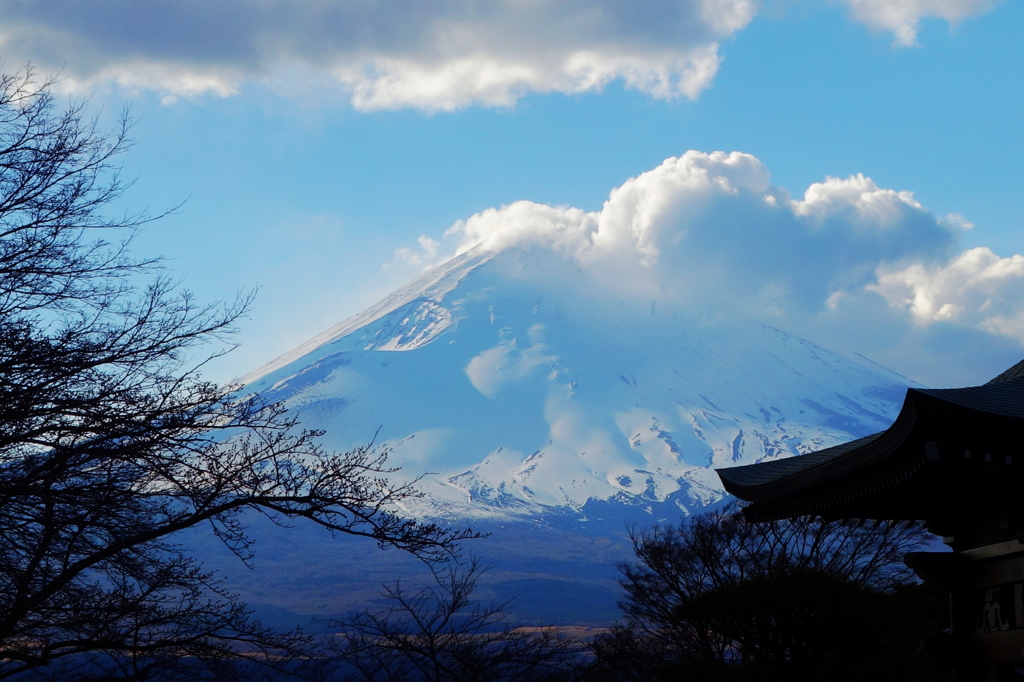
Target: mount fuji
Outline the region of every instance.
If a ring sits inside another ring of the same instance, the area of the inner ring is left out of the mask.
[[[672,523],[726,499],[713,468],[791,457],[888,428],[911,381],[854,353],[830,350],[785,330],[787,322],[862,304],[905,307],[908,294],[876,277],[948,250],[952,234],[907,193],[881,189],[862,175],[813,185],[800,201],[769,185],[767,168],[750,155],[689,152],[615,188],[599,212],[521,202],[479,213],[448,231],[462,240],[450,258],[437,259],[439,243],[422,237],[423,253],[405,252],[408,262],[434,261],[419,277],[373,306],[244,378],[242,390],[285,403],[305,427],[325,430],[325,446],[341,452],[372,441],[391,450],[390,460],[425,493],[401,510],[410,515],[492,533],[467,549],[494,566],[480,584],[485,599],[519,596],[516,615],[533,622],[607,623],[616,617],[618,564],[631,558],[627,524]],[[283,535],[270,529],[258,555],[275,570],[233,584],[250,603],[298,614],[335,613],[375,603],[379,585],[412,568],[399,556],[324,541],[296,528]]]
[[[539,247],[509,247],[496,252],[477,246],[439,265],[363,313],[345,321],[245,379],[246,389],[287,404],[307,427],[323,428],[329,445],[342,450],[373,440],[392,451],[392,461],[409,474],[432,472],[420,483],[426,497],[404,511],[419,516],[458,519],[521,520],[560,516],[586,522],[591,517],[648,515],[651,522],[695,512],[724,498],[713,467],[753,463],[805,453],[883,429],[897,412],[909,380],[859,357],[830,351],[779,329],[757,322],[693,320],[655,300],[605,299],[599,308],[588,304],[595,284],[584,269],[567,267],[559,256]]]

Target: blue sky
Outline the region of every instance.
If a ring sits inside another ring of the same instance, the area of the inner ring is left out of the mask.
[[[848,338],[849,347],[930,384],[981,380],[1024,354],[1024,309],[1014,255],[1024,251],[1024,3],[975,0],[774,0],[758,4],[744,0],[463,2],[418,3],[393,0],[267,2],[262,14],[234,2],[207,4],[170,0],[142,4],[103,0],[82,13],[70,0],[37,0],[0,7],[0,48],[8,70],[30,61],[45,74],[62,68],[65,88],[109,115],[130,103],[138,145],[124,160],[127,174],[139,178],[125,202],[157,211],[187,200],[180,212],[161,221],[138,241],[137,251],[164,253],[187,286],[209,300],[259,285],[260,293],[239,337],[240,349],[210,369],[217,380],[243,374],[367,306],[446,252],[445,229],[479,212],[520,200],[598,211],[612,189],[688,150],[746,152],[770,169],[772,183],[798,200],[811,183],[863,173],[879,187],[911,192],[924,211],[943,224],[970,222],[943,251],[880,262],[873,292],[899,310],[881,271],[909,272],[914,263],[932,273],[927,293],[951,302],[942,315],[904,304],[908,333],[880,345]],[[985,246],[1004,261],[950,280],[959,253]],[[418,259],[395,257],[398,249],[420,250],[420,235],[442,243]],[[963,293],[999,266],[999,281],[979,295]],[[891,318],[866,316],[858,326],[892,325]],[[806,331],[829,343],[821,318]],[[907,343],[922,344],[928,352],[907,354]]]

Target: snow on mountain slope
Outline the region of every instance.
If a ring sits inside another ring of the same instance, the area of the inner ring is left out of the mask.
[[[349,319],[245,379],[248,388],[296,409],[304,426],[327,429],[327,445],[343,450],[376,437],[408,475],[432,472],[422,483],[428,496],[408,512],[432,516],[528,518],[551,512],[580,516],[588,502],[603,501],[645,509],[670,504],[688,513],[718,501],[724,495],[711,468],[797,455],[886,428],[898,410],[908,380],[857,356],[840,355],[768,325],[725,318],[712,320],[671,305],[671,298],[617,293],[549,247],[528,244],[468,250],[427,273],[361,315]]]
[[[489,254],[479,252],[475,254],[462,254],[422,275],[363,312],[344,321],[257,370],[239,379],[239,383],[248,384],[302,358],[306,363],[315,360],[319,349],[371,325],[382,318],[417,301],[425,306],[415,322],[426,321],[424,325],[415,324],[402,332],[412,332],[412,337],[401,333],[389,340],[393,345],[380,350],[408,350],[427,343],[450,324],[452,318],[444,310],[433,306],[432,301],[441,299],[472,269],[488,258]],[[386,334],[386,330],[379,330],[379,334]],[[436,309],[437,316],[429,315]],[[399,325],[403,327],[408,323],[404,322]]]

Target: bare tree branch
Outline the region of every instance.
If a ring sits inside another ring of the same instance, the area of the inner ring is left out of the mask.
[[[343,454],[326,452],[317,444],[318,432],[302,430],[282,407],[202,380],[203,348],[224,341],[251,298],[244,296],[226,305],[202,305],[159,270],[159,259],[136,259],[127,251],[133,232],[154,218],[143,214],[109,217],[105,212],[126,189],[115,160],[131,147],[127,112],[108,133],[87,117],[84,102],[57,109],[49,80],[39,81],[28,67],[17,74],[0,76],[0,679],[42,667],[65,679],[93,673],[116,679],[201,678],[228,675],[227,661],[241,661],[252,680],[255,667],[282,672],[277,662],[309,643],[300,633],[277,635],[253,621],[247,609],[173,542],[174,533],[205,525],[245,562],[252,556],[243,515],[254,510],[283,523],[302,518],[333,532],[361,536],[412,553],[433,565],[458,556],[458,541],[475,535],[400,516],[400,504],[418,496],[415,483],[395,484],[386,451],[365,447]],[[138,285],[145,274],[156,275],[147,285]]]

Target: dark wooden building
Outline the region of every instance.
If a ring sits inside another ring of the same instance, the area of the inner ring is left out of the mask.
[[[958,669],[958,680],[1013,680],[1013,668],[1024,668],[1024,366],[1023,361],[982,386],[953,389],[908,389],[901,411],[889,429],[851,442],[793,458],[717,470],[727,492],[751,503],[743,511],[750,522],[813,515],[832,521],[872,520],[894,522],[922,522],[948,545],[952,552],[912,553],[906,561],[923,578],[944,585],[951,593],[951,637],[948,644]]]

